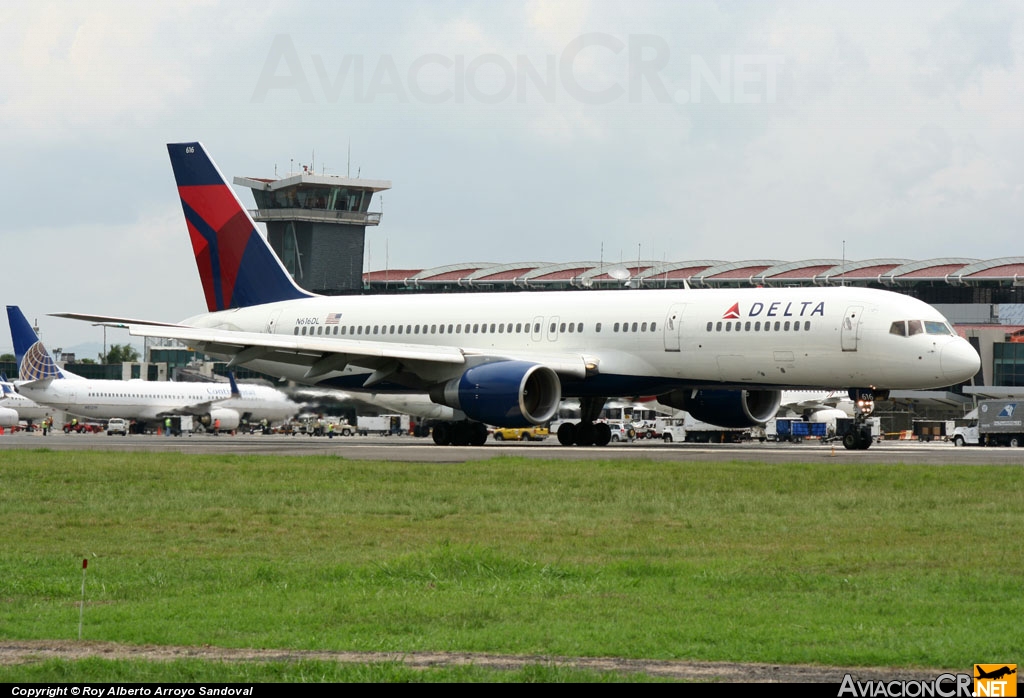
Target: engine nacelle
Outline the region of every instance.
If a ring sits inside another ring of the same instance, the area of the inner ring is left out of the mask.
[[[219,429],[223,431],[231,431],[235,430],[239,427],[241,419],[239,413],[235,410],[227,408],[213,408],[209,413],[202,416],[200,420],[204,427],[213,428],[219,419]]]
[[[0,407],[0,426],[9,427],[17,426],[19,422],[19,415],[16,410],[4,407]]]
[[[657,397],[659,402],[668,406],[687,411],[694,418],[707,423],[726,428],[743,428],[761,425],[775,417],[781,404],[782,396],[781,391],[763,390],[677,390]]]
[[[471,419],[501,427],[524,427],[546,423],[555,415],[561,398],[561,383],[556,373],[548,367],[524,361],[501,361],[481,365],[468,369],[461,377],[433,387],[430,392],[431,401],[462,411]]]

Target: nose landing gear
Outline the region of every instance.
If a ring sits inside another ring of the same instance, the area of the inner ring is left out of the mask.
[[[885,399],[888,395],[888,391],[878,391],[873,389],[855,388],[849,390],[849,396],[854,401],[855,409],[853,422],[842,436],[842,443],[845,448],[851,450],[865,450],[869,448],[873,440],[871,428],[867,421],[874,409],[876,399]]]

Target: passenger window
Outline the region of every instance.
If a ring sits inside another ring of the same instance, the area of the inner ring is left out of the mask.
[[[647,322],[643,322],[641,325],[641,330],[642,332],[646,332],[647,330]]]
[[[306,335],[307,333],[307,329],[304,325],[302,328],[302,335]]]
[[[474,323],[472,327],[472,332],[475,333],[479,333],[479,327],[480,327],[478,323]]]
[[[613,330],[614,332],[618,332],[620,327],[620,325],[617,321],[615,324],[614,322]]]
[[[562,322],[560,325],[559,331],[564,333],[566,330],[566,323]]]
[[[656,322],[652,322],[650,328],[652,332],[655,332],[656,330]]]
[[[918,334],[923,333],[922,321],[918,320],[912,320],[908,322],[908,334],[911,336]]]
[[[785,322],[783,327],[784,331],[789,331],[790,327],[790,321],[785,321]]]
[[[729,322],[727,322],[725,326],[725,330],[726,332],[731,331],[732,327],[732,324],[730,320]]]
[[[496,327],[494,323],[491,323],[490,326],[490,332],[493,333],[495,332],[495,327]]]
[[[751,328],[751,323],[750,321],[746,321],[744,327],[745,331],[749,331]]]
[[[595,331],[599,333],[600,331],[601,333],[602,323],[598,322],[595,327]]]
[[[578,333],[583,331],[583,323],[577,323],[577,331]]]
[[[761,325],[760,321],[756,321],[758,322],[755,322],[754,329],[756,331],[760,331],[761,329]]]
[[[633,322],[632,325],[632,330],[630,331],[634,332],[634,333],[638,331],[638,324],[637,322]]]
[[[719,320],[716,324],[716,331],[721,331],[722,329],[722,322],[720,321]]]
[[[515,328],[515,332],[518,333],[522,332],[522,323],[516,323]]]
[[[299,333],[299,328],[297,327],[295,327],[294,332],[295,335],[298,335]]]
[[[707,324],[706,329],[708,332],[712,331],[713,326],[713,322],[709,321]]]
[[[573,323],[569,323],[568,326],[568,332],[573,333],[575,329],[575,324]]]

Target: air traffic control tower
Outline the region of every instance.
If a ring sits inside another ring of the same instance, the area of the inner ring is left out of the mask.
[[[254,221],[266,223],[269,243],[291,275],[302,288],[319,294],[334,295],[356,292],[362,288],[365,229],[380,224],[381,213],[368,212],[373,193],[391,189],[391,181],[344,177],[323,174],[317,175],[304,166],[303,172],[278,179],[234,177],[234,184],[251,188],[257,208],[249,211]]]

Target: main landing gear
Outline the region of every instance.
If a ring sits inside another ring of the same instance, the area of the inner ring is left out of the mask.
[[[849,394],[855,405],[854,419],[853,423],[842,437],[843,446],[849,450],[865,450],[869,448],[873,440],[871,427],[867,422],[874,409],[876,398],[883,399],[887,396],[887,392],[877,392],[872,389],[850,389]]]
[[[438,445],[450,445],[463,446],[468,445],[481,446],[485,444],[488,434],[486,426],[480,422],[462,421],[458,422],[440,422],[434,425],[432,432],[433,442]]]
[[[581,398],[581,421],[577,423],[564,423],[558,428],[557,436],[559,443],[566,446],[573,445],[584,446],[589,445],[604,446],[611,442],[611,427],[606,423],[593,421],[599,417],[606,398]]]

